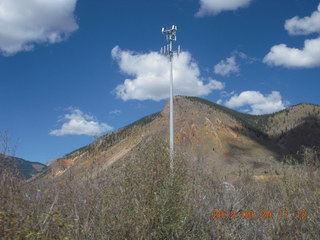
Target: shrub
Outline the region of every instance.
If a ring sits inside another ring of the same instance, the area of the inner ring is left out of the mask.
[[[316,168],[306,168],[301,164],[291,165],[283,163],[276,171],[283,177],[264,182],[257,182],[253,177],[253,171],[242,171],[239,178],[232,184],[223,184],[224,175],[218,176],[204,170],[196,164],[201,164],[200,160],[196,163],[176,154],[174,168],[170,170],[167,144],[159,139],[140,143],[138,153],[116,163],[98,175],[90,175],[81,179],[69,178],[63,183],[47,182],[22,182],[13,175],[0,173],[0,239],[316,239],[320,234],[319,220],[320,196],[320,170]],[[213,211],[235,212],[238,218],[231,219],[229,213],[213,220]],[[261,211],[272,211],[273,215],[270,219],[261,219]],[[307,219],[297,218],[297,211],[308,211]],[[255,219],[246,218],[249,211],[254,211]],[[290,218],[285,217],[288,210]]]

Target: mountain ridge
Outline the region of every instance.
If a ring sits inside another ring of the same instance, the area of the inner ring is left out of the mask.
[[[252,115],[238,112],[201,98],[176,96],[175,100],[175,142],[177,152],[182,153],[194,162],[197,155],[205,159],[204,165],[212,169],[223,168],[227,166],[234,169],[241,164],[252,166],[262,166],[267,165],[276,160],[280,161],[283,156],[296,153],[304,145],[312,144],[320,147],[320,143],[316,136],[320,131],[320,106],[314,104],[302,103],[272,114],[258,115]],[[168,142],[168,131],[169,107],[167,102],[162,111],[149,115],[111,133],[102,136],[92,143],[74,151],[52,162],[50,166],[52,178],[61,176],[70,169],[82,175],[86,168],[96,165],[100,166],[100,170],[108,168],[117,161],[129,158],[138,150],[138,145],[150,141],[156,136]],[[301,140],[289,139],[304,131],[308,133]]]
[[[17,174],[24,179],[28,179],[48,169],[48,167],[44,164],[37,162],[29,161],[21,158],[0,154],[0,169],[4,170],[5,169],[10,168],[18,171]]]

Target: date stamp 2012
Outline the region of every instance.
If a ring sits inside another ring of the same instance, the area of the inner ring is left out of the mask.
[[[250,210],[246,211],[247,210],[233,211],[234,210],[228,211],[224,211],[214,210],[216,211],[212,211],[212,215],[211,218],[214,219],[261,219],[266,220],[274,218],[295,220],[295,219],[299,220],[308,219],[308,212],[304,210],[290,211],[281,211],[283,210],[277,211],[254,211]]]

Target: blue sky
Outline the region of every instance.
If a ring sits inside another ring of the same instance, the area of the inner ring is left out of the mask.
[[[158,54],[159,48],[166,44],[165,36],[161,34],[161,27],[170,28],[173,23],[178,26],[176,45],[181,45],[182,54],[174,60],[175,94],[199,96],[237,110],[254,114],[270,113],[303,102],[319,104],[320,98],[318,93],[320,66],[320,0],[286,0],[276,1],[254,0],[131,0],[77,0],[0,0],[0,131],[8,131],[13,145],[18,140],[16,156],[35,161],[46,162],[92,142],[96,137],[124,126],[144,116],[162,110],[169,93],[169,67],[167,58]]]

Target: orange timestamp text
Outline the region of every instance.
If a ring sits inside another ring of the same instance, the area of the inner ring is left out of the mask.
[[[247,211],[243,210],[237,211],[230,210],[232,211],[224,211],[214,210],[216,211],[212,211],[212,214],[211,218],[214,219],[260,219],[267,220],[276,217],[280,219],[308,219],[308,212],[304,210],[298,211],[253,211],[251,210]]]

